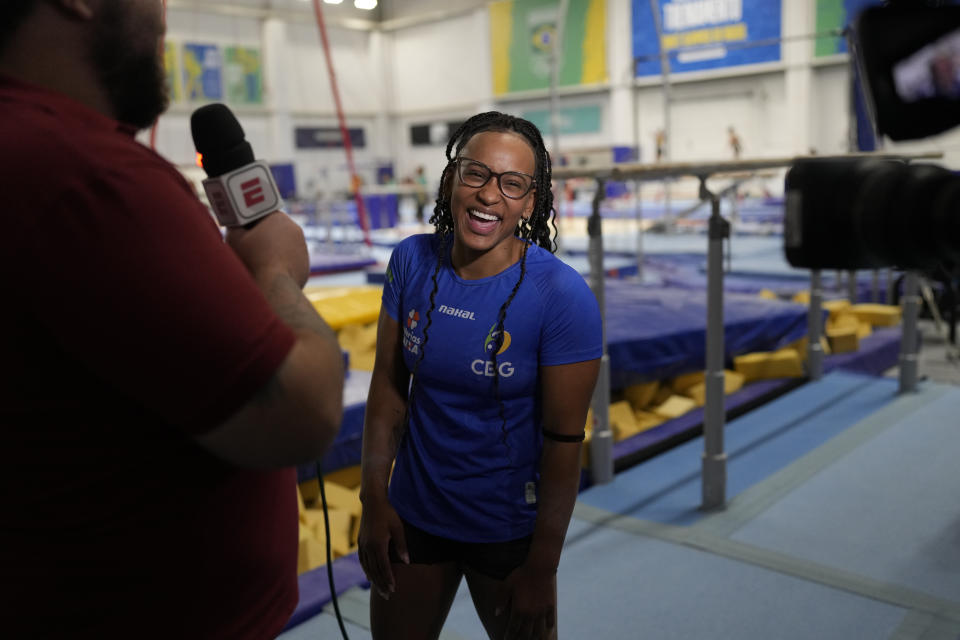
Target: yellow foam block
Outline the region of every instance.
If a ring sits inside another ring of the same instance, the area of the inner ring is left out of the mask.
[[[649,403],[648,408],[660,406],[666,402],[671,396],[675,395],[669,384],[663,384],[659,388],[650,404]]]
[[[771,290],[767,289],[762,289],[758,294],[759,297],[765,299],[778,300],[779,298],[776,293]]]
[[[305,504],[309,506],[319,498],[319,484],[318,479],[315,477],[299,483],[299,491]]]
[[[328,507],[331,547],[335,558],[350,553],[351,549],[352,517],[348,512],[338,509]],[[305,513],[306,521],[305,526],[314,533],[315,537],[325,540],[325,529],[323,513],[322,509],[312,509],[308,508]]]
[[[724,394],[729,394],[741,389],[745,379],[743,375],[735,371],[726,370],[724,373]],[[704,381],[688,388],[683,394],[693,399],[697,406],[704,406],[706,402],[706,385]]]
[[[899,306],[867,303],[852,305],[851,310],[861,321],[866,322],[874,326],[879,326],[884,327],[895,326],[900,323],[901,315],[901,310]]]
[[[704,381],[705,375],[705,371],[698,371],[686,374],[674,378],[671,384],[673,391],[679,394],[683,394],[687,389]]]
[[[865,322],[859,322],[857,328],[857,337],[861,340],[866,337],[872,334],[872,328],[870,324]]]
[[[609,406],[609,418],[615,441],[619,441],[623,439],[639,433],[635,420],[634,411],[628,401],[622,401],[613,403]]]
[[[809,304],[810,300],[810,292],[807,290],[797,292],[792,298],[792,301],[796,303],[803,304]]]
[[[342,348],[352,352],[357,351],[375,351],[377,334],[377,322],[365,324],[349,324],[342,327],[338,333],[338,341]]]
[[[822,307],[828,311],[831,319],[835,316],[847,310],[852,306],[848,299],[833,299],[823,301]]]
[[[651,409],[653,413],[665,419],[673,419],[685,414],[696,407],[696,403],[691,399],[687,397],[678,395],[672,395],[665,402]]]
[[[301,522],[305,522],[304,517],[305,505],[301,491],[298,486],[297,490],[298,510],[298,517]]]
[[[359,371],[373,371],[374,367],[376,353],[375,350],[367,350],[369,351],[355,352],[350,352],[350,368]]]
[[[644,408],[651,403],[660,387],[660,381],[652,381],[628,386],[624,391],[624,396],[633,408],[637,410]]]
[[[781,349],[774,352],[770,361],[771,371],[771,377],[777,378],[784,377],[802,377],[804,373],[803,367],[798,354],[793,349]]]
[[[663,423],[664,419],[656,414],[642,410],[636,410],[634,414],[638,432],[642,432],[649,429],[657,426]]]
[[[829,329],[849,328],[851,327],[856,328],[861,322],[856,315],[848,311],[843,311],[831,316],[828,320],[826,326]]]
[[[317,311],[334,330],[338,330],[350,324],[363,325],[377,321],[379,315],[382,291],[381,287],[367,287],[313,287],[306,289],[304,293]]]
[[[327,482],[334,483],[347,488],[354,489],[360,487],[361,483],[361,465],[354,465],[356,466],[347,467],[323,474]]]
[[[789,377],[803,377],[802,363],[799,354],[793,348],[785,348],[774,352],[760,352],[745,354],[734,358],[734,370],[743,376],[745,383],[756,380]]]
[[[298,574],[300,574],[326,564],[326,557],[325,538],[317,538],[312,530],[301,524],[299,534],[298,555],[297,559],[298,567]]]
[[[359,488],[353,489],[347,488],[329,481],[324,481],[324,488],[328,506],[334,508],[345,511],[351,515],[350,539],[351,545],[356,544],[359,528],[360,519],[362,511],[362,505],[359,498]]]
[[[840,353],[857,351],[859,347],[858,326],[843,326],[845,327],[828,328],[826,332],[833,353]]]

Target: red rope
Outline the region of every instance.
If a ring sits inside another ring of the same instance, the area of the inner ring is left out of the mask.
[[[352,146],[340,98],[325,26],[320,0],[313,0],[318,27],[324,50],[331,87],[346,155],[351,184],[354,193],[360,225],[363,232],[364,241],[367,246],[372,246],[369,234],[369,228],[362,196],[360,192],[360,185],[353,158]]]

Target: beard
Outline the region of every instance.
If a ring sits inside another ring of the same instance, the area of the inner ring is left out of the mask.
[[[108,0],[102,4],[102,13],[94,30],[92,52],[94,65],[113,109],[116,120],[135,127],[139,130],[151,126],[166,109],[169,103],[169,95],[161,47],[162,26],[156,26],[147,34],[139,33],[135,26],[137,18],[132,12],[138,3],[127,0]],[[143,43],[156,43],[152,49],[144,50]]]

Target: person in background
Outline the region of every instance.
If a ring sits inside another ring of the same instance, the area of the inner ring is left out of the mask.
[[[659,163],[665,159],[666,153],[666,134],[663,129],[659,129],[656,131],[655,138],[656,162]]]
[[[416,170],[414,178],[414,182],[416,189],[416,196],[417,206],[416,219],[418,224],[422,224],[424,219],[424,208],[427,203],[427,181],[424,168],[421,164]]]
[[[733,126],[728,126],[728,143],[735,159],[739,159],[741,155],[742,147],[741,141]]]
[[[359,559],[373,586],[371,616],[373,638],[437,638],[463,577],[490,638],[555,638],[557,632],[556,571],[579,484],[581,449],[588,406],[598,373],[602,348],[600,308],[582,276],[554,256],[551,162],[538,129],[526,120],[492,111],[471,117],[450,138],[433,217],[434,233],[411,236],[397,246],[390,260],[379,321],[376,359],[369,392],[363,438]]]
[[[0,628],[8,638],[275,638],[298,602],[296,566],[298,532],[295,463],[318,459],[336,434],[342,412],[343,360],[335,336],[300,292],[310,271],[302,230],[281,212],[271,214],[251,229],[229,229],[225,239],[176,168],[133,138],[165,110],[167,102],[161,50],[165,30],[162,0],[5,0],[0,5],[0,187],[2,191],[4,312],[0,321],[0,432],[4,438],[0,456]]]

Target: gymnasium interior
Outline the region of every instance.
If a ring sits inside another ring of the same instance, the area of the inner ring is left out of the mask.
[[[605,355],[586,426],[580,490],[558,572],[558,625],[560,638],[667,639],[960,639],[960,507],[958,503],[960,356],[956,342],[957,262],[933,269],[895,265],[840,269],[845,219],[860,193],[820,194],[822,241],[838,252],[834,261],[786,255],[799,242],[790,211],[813,209],[815,178],[799,187],[798,164],[824,158],[930,164],[952,171],[960,164],[960,128],[896,141],[879,128],[856,28],[861,11],[884,3],[874,0],[166,0],[166,59],[172,106],[141,139],[176,165],[204,199],[204,174],[190,135],[190,114],[205,104],[220,102],[232,108],[257,156],[269,164],[288,213],[302,226],[310,251],[309,300],[337,334],[348,366],[341,431],[323,459],[298,468],[300,506],[299,605],[280,639],[370,638],[369,585],[357,560],[361,438],[387,260],[402,238],[429,231],[448,137],[470,115],[494,109],[526,118],[540,128],[553,162],[558,257],[582,273],[602,305]],[[449,640],[487,638],[464,584],[439,637]],[[886,214],[928,225],[924,212],[892,210]],[[941,240],[960,253],[960,234]]]

